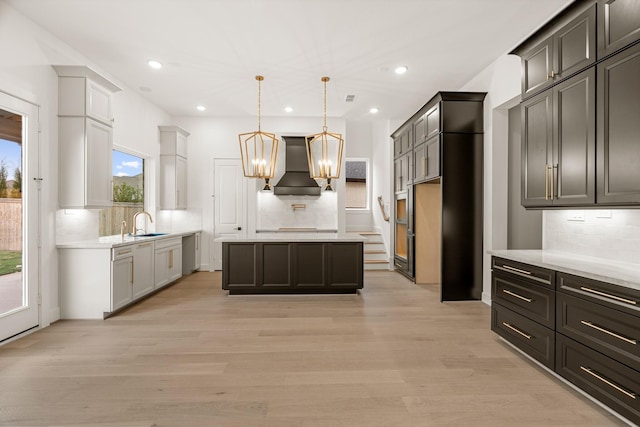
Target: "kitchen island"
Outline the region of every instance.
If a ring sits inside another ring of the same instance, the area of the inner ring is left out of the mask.
[[[363,240],[362,236],[337,233],[258,233],[236,239],[222,239],[222,288],[232,294],[306,293],[355,293],[363,287]]]

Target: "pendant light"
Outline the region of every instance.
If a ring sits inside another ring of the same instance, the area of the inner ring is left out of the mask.
[[[270,179],[274,177],[279,142],[274,133],[263,132],[261,129],[261,83],[265,78],[259,75],[254,78],[258,81],[258,131],[239,134],[239,140],[243,171],[245,177],[265,179],[265,185],[263,190],[271,190]]]
[[[331,179],[339,178],[341,168],[344,146],[344,140],[341,134],[337,133],[328,132],[326,124],[326,106],[327,102],[326,87],[329,77],[322,77],[321,80],[324,85],[324,99],[323,122],[322,132],[316,134],[305,136],[310,176],[315,179],[327,179],[326,191],[332,191],[331,183]]]

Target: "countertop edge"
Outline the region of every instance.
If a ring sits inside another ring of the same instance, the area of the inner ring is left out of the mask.
[[[125,237],[125,241],[120,241],[121,237],[117,235],[113,236],[107,236],[96,239],[86,240],[57,244],[56,249],[109,249],[136,244],[143,242],[160,240],[169,238],[182,237],[192,234],[203,232],[199,229],[197,230],[189,230],[174,232],[170,232],[166,234],[155,236],[132,238],[134,237]],[[105,239],[102,241],[99,239]]]
[[[636,264],[574,254],[559,251],[547,250],[489,250],[488,254],[498,257],[521,262],[565,273],[584,277],[633,289],[640,290],[640,264]]]

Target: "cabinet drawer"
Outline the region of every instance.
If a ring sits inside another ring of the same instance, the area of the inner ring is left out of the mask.
[[[492,300],[498,302],[506,307],[543,325],[549,328],[555,328],[555,291],[546,287],[537,285],[528,280],[496,270],[492,274]]]
[[[128,257],[132,257],[133,255],[133,245],[126,245],[128,246],[120,247],[112,249],[112,260],[116,260]]]
[[[499,335],[520,349],[533,358],[549,368],[554,370],[554,360],[555,340],[554,331],[510,310],[495,302],[492,302],[491,329]]]
[[[494,271],[498,270],[519,277],[530,279],[534,283],[555,289],[555,271],[515,261],[505,259],[497,257],[492,257],[492,268]]]
[[[180,237],[177,237],[173,238],[159,239],[155,241],[155,249],[160,249],[173,246],[181,246],[182,244],[182,238]]]
[[[561,334],[557,334],[556,372],[569,381],[636,424],[640,423],[640,399],[638,395],[640,391],[640,373],[614,360],[568,338]]]
[[[557,277],[558,285],[558,289],[568,294],[572,295],[612,308],[640,317],[640,292],[634,289],[594,280],[565,273],[558,272]]]
[[[640,338],[640,318],[596,304],[559,292],[557,298],[557,316],[558,322],[557,331],[562,333],[603,353],[635,369],[640,371],[640,346],[637,342]]]

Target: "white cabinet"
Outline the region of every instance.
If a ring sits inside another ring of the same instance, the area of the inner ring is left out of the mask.
[[[155,251],[155,283],[154,287],[157,289],[166,285],[182,277],[182,237],[165,239],[156,242]]]
[[[177,126],[159,126],[161,147],[160,164],[161,185],[160,198],[160,209],[187,209],[187,138],[190,134]]]
[[[141,243],[133,246],[133,281],[132,286],[133,298],[134,300],[150,292],[154,289],[154,241],[149,241],[151,242]]]
[[[59,76],[58,83],[59,167],[59,204],[61,208],[96,208],[112,206],[112,175],[111,164],[113,141],[112,93],[120,90],[117,86],[102,77],[89,68],[81,66],[53,66]]]
[[[134,272],[133,268],[134,260],[133,250],[132,246],[128,246],[120,248],[113,249],[112,262],[111,298],[110,311],[116,310],[133,301],[133,288]]]

